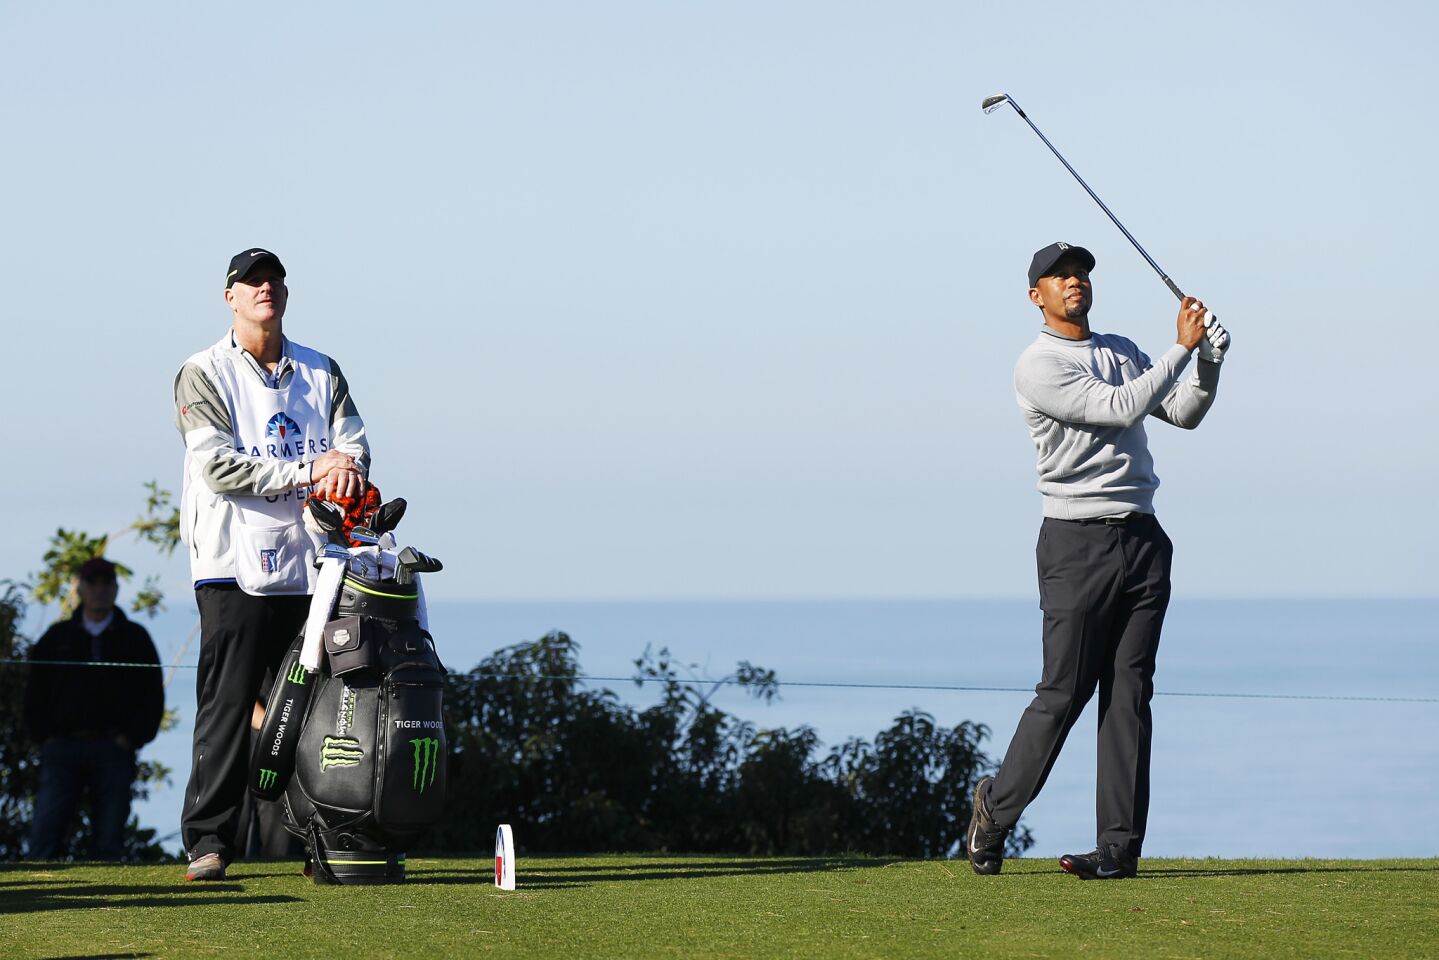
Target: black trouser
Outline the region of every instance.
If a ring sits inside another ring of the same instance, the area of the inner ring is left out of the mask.
[[[201,619],[201,643],[196,691],[196,711],[191,772],[182,815],[182,841],[190,859],[217,852],[227,863],[238,854],[236,832],[241,804],[247,786],[252,713],[257,697],[262,695],[260,684],[267,670],[277,670],[282,657],[302,627],[311,601],[308,596],[260,597],[247,594],[232,585],[203,585],[195,591]]]
[[[28,857],[37,860],[54,860],[62,855],[83,795],[88,793],[91,827],[91,857],[96,860],[120,860],[124,854],[125,827],[130,813],[132,785],[136,768],[136,750],[117,744],[114,732],[96,736],[60,736],[47,741],[40,749],[40,778],[35,800]]]
[[[1039,794],[1068,734],[1097,687],[1099,691],[1096,812],[1098,845],[1117,844],[1135,858],[1141,854],[1149,805],[1153,678],[1161,629],[1170,594],[1171,542],[1153,515],[1131,514],[1128,522],[1044,520],[1036,550],[1043,620],[1043,673],[1033,701],[1024,712],[990,792],[990,810],[997,824],[1013,826],[1027,805]]]

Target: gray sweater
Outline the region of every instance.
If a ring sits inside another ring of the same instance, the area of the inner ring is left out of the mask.
[[[1153,513],[1153,494],[1158,485],[1143,423],[1148,414],[1185,429],[1197,427],[1212,404],[1217,387],[1220,365],[1196,360],[1196,371],[1183,378],[1191,353],[1176,343],[1153,362],[1132,341],[1117,335],[1093,333],[1088,340],[1071,340],[1044,330],[1017,360],[1014,376],[1016,396],[1037,450],[1038,489],[1043,496],[1043,516],[1064,519],[1088,519],[1134,512]]]

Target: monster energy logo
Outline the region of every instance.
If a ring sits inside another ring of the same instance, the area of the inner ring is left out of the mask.
[[[335,767],[358,766],[364,755],[357,739],[326,736],[322,744],[320,767],[322,771]]]
[[[303,685],[305,681],[305,670],[303,664],[297,660],[291,666],[286,676],[287,681],[299,685]]]
[[[259,778],[258,789],[262,790],[266,790],[270,788],[275,784],[277,776],[277,772],[271,769],[261,768],[259,772]]]
[[[414,770],[412,778],[412,786],[418,793],[423,793],[427,787],[433,784],[436,774],[440,741],[436,738],[420,738],[409,741],[414,747]]]

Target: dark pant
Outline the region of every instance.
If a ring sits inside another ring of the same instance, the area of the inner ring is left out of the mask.
[[[259,689],[266,670],[277,670],[282,657],[303,626],[309,605],[309,597],[255,597],[229,585],[204,585],[195,590],[201,621],[201,645],[198,669],[192,765],[181,822],[182,842],[191,859],[210,853],[218,853],[227,863],[237,855],[237,827],[242,799],[247,788],[252,712],[257,698],[269,693]]]
[[[1036,549],[1043,622],[1043,674],[1035,698],[1023,714],[990,793],[990,810],[997,824],[1011,827],[1041,790],[1067,736],[1097,687],[1099,696],[1096,814],[1098,845],[1116,844],[1135,857],[1141,854],[1149,804],[1153,679],[1162,623],[1170,595],[1171,542],[1153,515],[1134,515],[1123,525],[1045,519]]]
[[[281,858],[300,854],[303,850],[300,841],[287,830],[284,824],[284,812],[282,800],[270,801],[257,799],[246,790],[239,816],[236,851],[246,859]]]
[[[97,860],[120,860],[124,852],[124,830],[130,814],[131,788],[136,772],[135,751],[122,746],[109,736],[57,737],[43,745],[40,752],[40,780],[36,796],[28,854],[31,859],[49,860],[61,857],[83,794],[88,794],[91,828],[90,856]]]

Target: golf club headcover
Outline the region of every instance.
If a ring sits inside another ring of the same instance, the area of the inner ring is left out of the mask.
[[[267,701],[264,719],[256,736],[252,750],[249,774],[249,787],[252,795],[264,800],[276,800],[284,793],[294,770],[301,729],[317,679],[314,673],[306,671],[300,661],[300,650],[298,640],[281,662],[280,670]]]
[[[407,501],[403,498],[397,498],[383,504],[379,507],[369,525],[374,532],[380,535],[393,531],[403,517],[407,508]]]
[[[306,501],[303,512],[303,519],[306,529],[323,540],[344,545],[348,542],[344,532],[345,511],[339,505],[312,495]]]
[[[1231,339],[1227,331],[1219,322],[1212,312],[1206,311],[1204,322],[1205,326],[1205,335],[1200,341],[1198,348],[1200,359],[1215,364],[1221,363],[1224,355],[1230,345]]]
[[[315,532],[323,534],[334,531],[333,535],[344,545],[357,546],[362,545],[349,539],[350,532],[357,526],[366,526],[381,505],[380,493],[374,485],[367,483],[363,494],[358,497],[342,497],[314,494],[307,499],[305,512],[308,525],[312,523],[325,529]],[[343,513],[337,530],[332,525],[330,514],[335,510]]]

